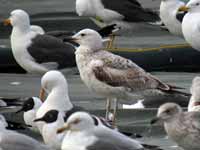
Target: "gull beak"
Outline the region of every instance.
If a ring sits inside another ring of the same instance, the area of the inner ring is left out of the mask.
[[[77,47],[79,46],[78,39],[76,38],[71,37],[67,37],[63,39],[63,42],[67,42],[72,44],[73,45]]]
[[[43,118],[39,118],[34,120],[32,121],[35,122],[43,121]]]
[[[154,118],[150,121],[150,122],[151,125],[158,124],[156,123],[160,122],[160,118],[158,117],[156,117]]]
[[[70,124],[68,124],[64,125],[61,129],[60,127],[57,131],[57,134],[60,134],[64,132],[65,131],[66,131],[70,130],[71,126],[70,128]]]
[[[9,19],[5,19],[3,22],[4,25],[6,26],[11,25],[11,20]]]
[[[189,10],[189,7],[185,6],[183,6],[179,8],[178,11],[181,12],[181,11],[186,12]]]
[[[39,97],[40,98],[43,103],[45,99],[45,92],[44,88],[41,88],[40,92]]]

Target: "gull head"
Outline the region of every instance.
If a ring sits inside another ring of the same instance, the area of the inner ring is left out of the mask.
[[[8,125],[8,124],[4,116],[0,114],[0,129],[5,129]]]
[[[67,85],[67,82],[64,76],[61,72],[53,70],[51,71],[47,71],[49,72],[45,73],[41,80],[41,85],[43,89],[47,92],[51,92],[52,89],[58,86],[60,86],[64,84],[65,85]]]
[[[103,48],[103,44],[102,40],[103,42],[101,35],[97,32],[91,29],[85,29],[83,30],[82,30],[70,38],[69,41],[72,41],[80,45],[80,46],[87,47],[89,50],[96,51]]]
[[[174,119],[178,115],[181,113],[182,113],[182,109],[178,104],[172,103],[167,103],[162,105],[161,105],[158,110],[157,115],[157,117],[151,120],[151,124],[154,124],[158,122],[168,122]]]
[[[57,121],[59,117],[63,117],[62,116],[59,112],[58,110],[51,110],[47,112],[46,112],[43,117],[35,119],[34,122],[44,122],[48,124],[53,123]]]
[[[200,77],[198,76],[197,76],[193,79],[192,84],[190,90],[190,91],[192,95],[192,96],[198,94],[199,93],[200,94],[199,91],[200,91]],[[199,94],[199,98],[200,96]]]
[[[85,112],[77,112],[75,113],[74,113],[69,117],[67,121],[62,128],[58,129],[57,132],[57,133],[61,133],[68,130],[69,131],[76,132],[80,131],[84,131],[89,130],[95,127],[95,123],[91,115]]]
[[[37,97],[31,97],[27,99],[23,104],[21,109],[16,112],[17,113],[23,112],[27,112],[31,110],[35,110],[39,109],[42,104],[42,101]]]
[[[192,12],[200,12],[200,0],[190,0],[187,4],[186,6],[183,6],[179,8],[179,11]]]
[[[17,9],[15,10],[10,13],[10,17],[8,19],[4,20],[4,24],[7,25],[12,25],[14,27],[16,26],[22,28],[26,28],[30,26],[30,21],[29,16],[25,11],[20,9]]]

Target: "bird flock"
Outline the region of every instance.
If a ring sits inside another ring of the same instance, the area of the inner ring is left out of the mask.
[[[120,132],[117,126],[117,117],[118,103],[129,104],[135,104],[138,100],[145,101],[146,95],[157,97],[167,96],[171,95],[175,96],[190,97],[188,107],[188,111],[183,111],[179,105],[174,103],[166,103],[161,105],[158,110],[156,117],[152,119],[149,123],[153,125],[159,123],[163,124],[169,138],[173,140],[176,144],[185,150],[200,150],[200,96],[199,92],[200,88],[200,77],[195,77],[192,82],[190,93],[183,92],[181,87],[165,83],[130,60],[105,50],[106,42],[112,42],[107,45],[112,46],[115,34],[123,37],[125,30],[132,30],[134,32],[136,26],[143,24],[152,25],[160,19],[170,33],[183,38],[196,50],[200,50],[200,45],[198,39],[200,32],[200,0],[191,0],[186,4],[179,0],[161,0],[160,9],[160,15],[149,9],[143,8],[141,4],[135,0],[125,0],[121,1],[115,0],[76,0],[76,10],[78,15],[89,17],[96,23],[102,27],[100,30],[86,29],[77,32],[65,31],[53,31],[45,32],[42,27],[30,24],[30,17],[26,11],[19,9],[14,10],[10,13],[10,17],[4,21],[4,25],[12,25],[12,32],[10,37],[12,52],[17,63],[29,73],[33,73],[42,75],[41,82],[41,89],[38,97],[31,97],[24,101],[21,107],[16,113],[23,113],[24,127],[28,128],[34,132],[38,133],[42,136],[43,142],[42,143],[31,137],[10,129],[11,122],[7,121],[3,115],[0,115],[0,150],[25,150],[29,149],[36,150],[124,150],[160,150],[160,148],[152,143],[152,145],[147,145]],[[59,70],[77,68],[81,79],[87,88],[92,92],[104,98],[106,102],[106,109],[105,116],[97,116],[88,112],[86,108],[75,106],[69,96],[68,83],[63,73]],[[6,99],[0,99],[0,108],[7,108],[20,105],[17,100],[13,101]]]

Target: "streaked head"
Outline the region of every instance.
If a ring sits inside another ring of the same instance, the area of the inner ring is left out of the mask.
[[[88,48],[93,51],[96,51],[103,48],[103,44],[102,40],[103,42],[101,35],[97,32],[95,30],[89,29],[86,29],[82,30],[70,38],[69,41],[71,40],[72,41],[80,45],[81,46],[87,47]]]
[[[177,104],[173,103],[167,103],[162,105],[161,105],[158,110],[157,115],[157,117],[152,120],[151,123],[152,124],[162,121],[160,122],[167,122],[173,119],[175,119],[177,115],[183,112],[181,107]]]
[[[29,15],[23,10],[19,9],[15,9],[17,10],[13,10],[10,14],[10,17],[8,19],[4,20],[4,24],[6,25],[10,25],[9,24],[13,26],[14,28],[14,26],[23,27],[29,27],[30,23]]]
[[[68,119],[63,128],[58,129],[58,133],[61,133],[65,131],[65,130],[76,131],[82,131],[92,129],[94,126],[95,128],[95,122],[91,115],[85,112],[75,112],[77,113],[73,113]]]

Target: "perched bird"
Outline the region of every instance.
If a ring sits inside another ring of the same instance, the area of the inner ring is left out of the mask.
[[[0,148],[2,150],[25,150],[29,149],[34,150],[50,150],[50,148],[48,146],[44,145],[32,138],[28,136],[12,131],[6,129],[7,123],[2,115],[0,115]]]
[[[45,144],[46,144],[54,149],[60,150],[61,148],[61,144],[64,137],[64,133],[62,134],[57,134],[57,129],[61,128],[64,124],[65,121],[64,120],[63,114],[61,113],[57,110],[50,110],[46,112],[43,117],[35,119],[34,122],[44,122],[43,128],[41,133]]]
[[[155,22],[159,20],[160,20],[158,14],[148,9],[143,8],[140,3],[136,0],[122,0],[124,1],[118,0],[109,0],[111,1],[103,0],[76,0],[76,11],[79,16],[83,16],[90,17],[95,23],[101,27],[104,26],[112,24],[116,24],[120,29],[117,33],[117,34],[126,35],[131,35],[130,33],[134,32],[139,30],[138,26],[144,26],[141,24],[137,24],[140,23],[144,23]],[[112,48],[114,39],[114,36],[111,36],[110,48]]]
[[[58,129],[58,134],[62,133],[65,131],[67,131],[63,140],[61,149],[64,150],[76,149],[78,150],[82,149],[89,150],[103,150],[101,149],[110,150],[120,150],[131,149],[136,150],[145,149],[143,145],[139,142],[124,135],[103,125],[99,125],[90,114],[83,112],[76,112],[69,117],[67,121],[62,128]],[[160,149],[157,147],[155,147],[151,149]]]
[[[178,36],[183,36],[181,24],[184,16],[185,14],[185,12],[181,12],[181,13],[178,11],[180,7],[185,6],[185,3],[183,1],[179,0],[162,0],[160,6],[160,16],[161,20],[169,31],[171,33]]]
[[[74,53],[75,49],[74,48],[71,44],[64,43],[59,39],[49,35],[39,33],[34,31],[30,26],[30,20],[28,15],[25,11],[18,9],[11,12],[9,19],[3,21],[6,25],[11,24],[13,27],[11,37],[11,46],[14,57],[18,64],[28,72],[31,73],[38,73],[42,74],[50,70],[55,69],[59,69],[72,68],[76,66],[75,62]]]
[[[166,131],[168,136],[175,142],[178,143],[176,144],[186,150],[196,150],[200,149],[200,142],[199,144],[200,136],[200,129],[199,131],[200,123],[200,112],[183,112],[182,108],[178,105],[174,103],[168,103],[161,105],[158,110],[157,117],[151,121],[151,124],[154,124],[158,122],[164,122],[165,131]]]
[[[188,13],[184,16],[182,24],[182,29],[185,40],[195,49],[199,51],[200,51],[200,45],[199,41],[200,31],[200,0],[191,0],[186,4],[188,5],[179,8],[179,11],[187,11]]]
[[[77,109],[71,102],[68,93],[68,85],[67,81],[62,73],[58,71],[52,70],[53,71],[48,71],[48,72],[44,74],[41,80],[41,91],[40,98],[43,102],[44,101],[42,105],[38,110],[36,114],[36,118],[38,119],[43,117],[49,110],[58,110],[62,113],[64,117],[66,111],[67,112],[75,111],[75,109]],[[37,125],[40,131],[41,134],[42,132],[42,128],[44,124],[45,123],[37,122]],[[46,100],[44,98],[44,93],[46,92],[48,94]]]
[[[42,101],[37,97],[31,97],[27,99],[24,103],[21,109],[16,112],[17,113],[23,112],[23,117],[25,124],[29,126],[31,130],[38,132],[38,130],[37,126],[34,121],[36,118],[36,114],[38,110],[41,106],[42,105]]]
[[[156,95],[160,97],[161,95],[168,94],[180,94],[186,95],[188,94],[177,91],[177,87],[169,85],[161,81],[154,76],[146,72],[140,67],[130,60],[124,58],[119,56],[103,50],[102,42],[102,38],[96,31],[89,29],[84,29],[79,32],[72,37],[65,40],[71,41],[69,40],[76,42],[80,45],[75,52],[76,56],[76,61],[80,74],[81,78],[87,87],[92,91],[102,96],[107,98],[107,114],[110,107],[110,100],[112,99],[116,101],[119,100],[123,103],[136,103],[139,97],[141,100],[142,95],[147,92],[152,95]],[[115,110],[114,117],[116,114],[117,104],[115,104]],[[108,118],[108,116],[105,117]]]
[[[191,111],[200,111],[200,77],[198,76],[194,78],[192,82],[192,85],[190,89],[191,95],[192,95],[189,102],[188,109],[189,113]]]

